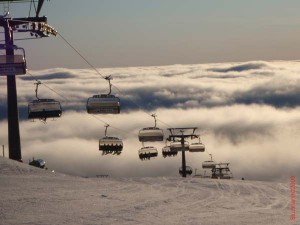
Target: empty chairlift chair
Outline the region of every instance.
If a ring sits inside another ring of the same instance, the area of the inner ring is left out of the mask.
[[[28,118],[31,119],[40,119],[44,121],[48,118],[53,118],[60,117],[62,114],[62,110],[60,102],[53,99],[40,99],[37,94],[38,92],[38,87],[41,83],[39,80],[36,84],[35,82],[36,88],[35,90],[36,94],[36,100],[34,100],[28,104]]]
[[[103,138],[99,139],[99,149],[101,152],[102,150],[104,155],[109,154],[120,155],[123,149],[123,141],[117,137],[111,137],[107,136],[107,129],[109,125],[104,126],[106,127],[105,131],[105,135]]]
[[[157,148],[156,148],[152,146],[148,146],[146,147],[141,147],[143,148],[139,149],[138,154],[140,159],[142,160],[149,159],[155,157],[159,156],[158,155],[158,153]]]
[[[189,144],[186,140],[184,143],[184,145],[183,147],[180,141],[172,141],[170,144],[170,149],[173,151],[180,151],[185,150],[185,151],[189,150]]]
[[[13,46],[9,46],[1,44],[0,46],[0,50],[5,50],[9,48],[16,50],[21,50],[22,52],[22,54],[15,53],[17,54],[13,55],[0,55],[0,76],[3,75],[9,75],[7,76],[14,75],[21,75],[26,74],[27,68],[26,64],[25,51],[23,48],[20,48],[14,45]]]
[[[199,140],[199,141],[195,143],[191,143],[189,146],[189,152],[204,152],[205,150],[205,145],[200,141],[200,137]]]
[[[138,137],[140,142],[148,142],[163,141],[164,137],[164,135],[163,130],[156,127],[156,115],[154,114],[150,115],[154,118],[155,122],[155,126],[153,127],[144,128],[139,131],[139,133]]]
[[[89,98],[88,98],[86,106],[87,112],[91,114],[119,114],[120,112],[120,99],[114,95],[111,95],[111,86],[110,80],[112,79],[111,76],[108,76],[104,78],[107,80],[108,80],[110,90],[108,94],[95,95]]]
[[[205,169],[214,169],[216,166],[216,161],[215,163],[212,159],[212,155],[210,154],[209,154],[211,158],[211,160],[205,161],[202,163],[202,168]]]

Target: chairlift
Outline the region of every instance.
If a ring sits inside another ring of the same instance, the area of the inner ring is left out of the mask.
[[[139,149],[138,154],[140,159],[143,160],[149,159],[153,157],[157,157],[158,155],[158,153],[157,148],[156,148],[152,146],[147,146],[145,147],[141,147],[143,148]]]
[[[200,137],[199,140],[199,141],[195,143],[191,143],[189,146],[189,152],[204,152],[205,150],[205,145],[200,141]]]
[[[155,121],[155,125],[154,127],[150,127],[144,128],[139,131],[139,133],[138,137],[140,142],[150,142],[163,141],[164,137],[164,135],[163,130],[156,127],[157,120],[156,119],[156,115],[154,114],[150,115],[153,117]]]
[[[35,83],[36,87],[35,91],[37,100],[34,100],[28,104],[28,118],[31,119],[40,119],[45,122],[47,118],[53,118],[60,117],[62,114],[62,109],[59,101],[57,101],[53,99],[42,99],[38,98],[38,87],[41,83],[42,82],[38,81]]]
[[[188,166],[186,166],[186,175],[190,175],[194,172],[193,171],[192,167]],[[183,174],[183,170],[181,166],[179,169],[179,173],[182,177]]]
[[[123,141],[117,137],[111,137],[107,136],[107,128],[109,127],[108,123],[106,126],[105,124],[105,135],[103,138],[99,139],[99,151],[103,151],[103,154],[110,154],[119,155],[123,149]]]
[[[202,168],[205,169],[214,169],[216,166],[216,161],[215,163],[212,159],[212,154],[209,154],[211,158],[211,160],[205,161],[202,163]]]
[[[178,154],[178,151],[171,150],[170,146],[166,145],[168,146],[164,146],[162,149],[162,154],[164,158],[168,157],[175,156]]]
[[[1,44],[0,46],[0,50],[5,50],[9,48],[13,49],[14,50],[21,50],[22,53],[21,54],[9,55],[0,55],[0,76],[5,76],[22,75],[26,74],[27,68],[26,61],[25,50],[22,48],[15,46],[17,45],[10,46],[6,46],[8,45]]]
[[[172,141],[170,144],[170,149],[173,151],[180,151],[184,150],[185,151],[189,150],[189,143],[186,141],[185,140],[183,147],[182,144],[180,141]]]
[[[109,82],[109,89],[110,89],[108,94],[94,95],[92,97],[88,98],[86,106],[87,112],[90,114],[119,114],[120,112],[120,99],[114,95],[111,95],[111,87],[112,85],[110,81],[112,79],[110,75],[104,78]]]

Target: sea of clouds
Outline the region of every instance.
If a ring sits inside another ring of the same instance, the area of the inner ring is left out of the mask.
[[[39,71],[31,71],[26,75],[17,77],[21,140],[23,161],[28,162],[32,157],[45,159],[49,169],[82,176],[93,176],[103,174],[114,176],[177,176],[181,161],[181,156],[166,158],[162,158],[161,149],[166,143],[150,143],[159,149],[159,157],[146,161],[139,161],[138,150],[142,146],[137,137],[140,128],[154,126],[154,120],[150,115],[155,112],[158,117],[158,127],[164,129],[165,137],[169,135],[167,128],[196,126],[206,147],[206,153],[186,153],[188,165],[202,173],[201,163],[209,158],[210,152],[216,162],[228,162],[235,178],[245,177],[247,179],[288,181],[289,177],[300,173],[300,156],[299,152],[300,138],[300,63],[296,61],[251,61],[251,62],[143,67],[111,68],[99,69],[101,75],[90,69],[75,69],[57,68]],[[54,120],[48,119],[46,124],[38,121],[33,122],[27,119],[27,104],[35,98],[35,80],[39,80],[44,84],[39,87],[39,98],[54,98],[62,103],[63,111],[62,117]],[[100,115],[92,116],[86,113],[85,105],[88,98],[95,94],[108,93],[108,83],[102,76],[112,75],[112,93],[121,98],[121,115]],[[111,124],[107,134],[122,138],[124,143],[123,153],[119,156],[103,155],[98,151],[98,141],[104,134],[104,123]],[[0,77],[0,144],[7,146],[7,110],[6,77]]]

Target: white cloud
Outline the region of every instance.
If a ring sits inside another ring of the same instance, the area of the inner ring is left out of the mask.
[[[94,117],[85,112],[85,105],[87,98],[93,95],[108,92],[108,83],[93,71],[88,69],[74,70],[60,68],[33,72],[31,73],[61,95],[61,97],[44,86],[40,86],[40,96],[60,99],[64,111],[62,117],[54,121],[49,120],[47,124],[38,122],[33,123],[27,120],[27,102],[34,99],[34,81],[30,75],[20,76],[17,80],[21,121],[22,155],[26,163],[32,156],[46,159],[49,168],[85,176],[106,173],[116,176],[144,176],[177,175],[181,160],[180,154],[175,158],[163,158],[160,152],[165,143],[153,143],[159,150],[158,158],[144,162],[139,160],[137,152],[142,147],[137,138],[139,129],[155,125],[150,114],[156,112],[159,120],[158,126],[164,129],[172,127],[198,126],[203,140],[207,148],[207,153],[187,153],[188,164],[200,172],[201,162],[208,159],[208,153],[212,153],[216,161],[230,161],[233,173],[238,177],[247,177],[253,179],[283,179],[300,172],[296,165],[299,165],[300,159],[297,151],[300,119],[299,79],[300,66],[295,62],[258,62],[163,66],[155,67],[107,68],[101,70],[102,75],[113,75],[113,90],[121,99],[122,111],[120,115],[98,115]],[[98,149],[98,139],[104,135],[104,122],[110,124],[109,135],[122,137],[124,142],[124,150],[120,156],[102,156]],[[6,79],[1,76],[0,91],[1,127],[3,131],[7,131],[6,112]],[[0,132],[0,142],[7,144],[7,132]]]

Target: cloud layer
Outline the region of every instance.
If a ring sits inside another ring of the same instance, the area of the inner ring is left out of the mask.
[[[197,126],[208,151],[204,153],[187,153],[188,164],[199,172],[203,172],[201,168],[202,161],[209,159],[208,153],[212,153],[217,162],[231,162],[232,173],[238,178],[269,180],[288,180],[290,176],[299,173],[300,154],[296,151],[300,143],[297,137],[300,133],[300,110],[299,106],[300,66],[298,62],[286,61],[267,62],[253,61],[254,62],[145,67],[113,68],[101,69],[102,76],[113,75],[113,93],[120,97],[122,110],[120,115],[104,115],[91,116],[84,111],[87,98],[93,95],[108,92],[108,84],[100,75],[89,69],[74,70],[59,68],[40,71],[30,71],[31,75],[19,76],[17,80],[19,107],[21,122],[22,152],[24,161],[28,161],[31,157],[42,158],[48,162],[48,167],[68,173],[89,176],[100,174],[109,174],[115,176],[162,176],[177,175],[181,160],[180,153],[177,157],[164,159],[160,152],[165,143],[153,143],[159,150],[158,158],[144,162],[138,159],[138,149],[142,147],[137,138],[139,129],[155,125],[150,114],[155,112],[158,116],[158,126],[164,129],[167,137],[166,127],[176,127]],[[39,87],[39,97],[60,99],[64,111],[62,117],[54,121],[49,120],[46,125],[38,121],[32,122],[27,120],[27,103],[35,98],[34,87],[35,78],[46,84]],[[104,135],[104,123],[108,123],[112,126],[109,130],[109,135],[123,137],[124,149],[120,156],[102,156],[98,149],[98,139]],[[0,140],[3,144],[7,143],[6,98],[6,77],[0,77],[0,92],[1,128]]]

